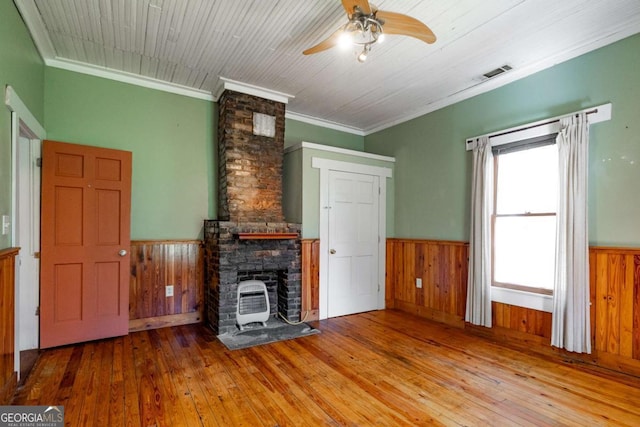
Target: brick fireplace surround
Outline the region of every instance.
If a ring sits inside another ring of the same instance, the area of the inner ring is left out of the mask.
[[[236,330],[235,321],[238,283],[243,280],[256,279],[266,283],[270,301],[272,316],[281,315],[292,321],[300,320],[301,303],[300,224],[285,223],[282,211],[282,167],[284,151],[284,122],[285,104],[233,91],[225,90],[219,100],[218,143],[219,164],[218,179],[218,220],[205,220],[204,228],[205,248],[205,307],[209,326],[219,335]],[[275,137],[254,135],[254,112],[275,117]]]

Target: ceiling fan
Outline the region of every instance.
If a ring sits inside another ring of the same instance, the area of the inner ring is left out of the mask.
[[[386,34],[404,35],[413,37],[430,44],[436,42],[436,37],[429,27],[413,17],[398,13],[379,10],[367,0],[342,0],[342,4],[347,14],[349,21],[330,36],[318,44],[304,51],[304,55],[314,54],[328,49],[338,45],[347,46],[354,45],[363,48],[357,58],[359,62],[365,62],[373,44],[382,42]]]

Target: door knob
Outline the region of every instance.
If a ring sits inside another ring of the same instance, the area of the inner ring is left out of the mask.
[[[335,254],[336,252],[336,250],[334,249],[330,249],[330,254]]]
[[[118,253],[119,256],[123,257],[127,255],[127,251],[123,249],[121,249]]]

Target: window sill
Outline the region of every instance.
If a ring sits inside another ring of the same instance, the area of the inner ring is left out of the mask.
[[[552,312],[553,308],[553,296],[534,293],[498,287],[491,287],[491,299],[496,302],[547,312]]]

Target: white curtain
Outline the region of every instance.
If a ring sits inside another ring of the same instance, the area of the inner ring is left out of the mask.
[[[491,327],[491,256],[492,252],[491,245],[491,221],[494,185],[493,156],[490,142],[488,137],[480,137],[473,151],[473,160],[470,233],[468,283],[465,321],[487,327]]]
[[[589,125],[585,113],[560,120],[561,128],[556,140],[559,156],[559,185],[556,240],[556,265],[552,320],[552,328],[551,345],[577,353],[591,353],[590,320],[589,298],[590,294],[589,283],[587,203]]]

